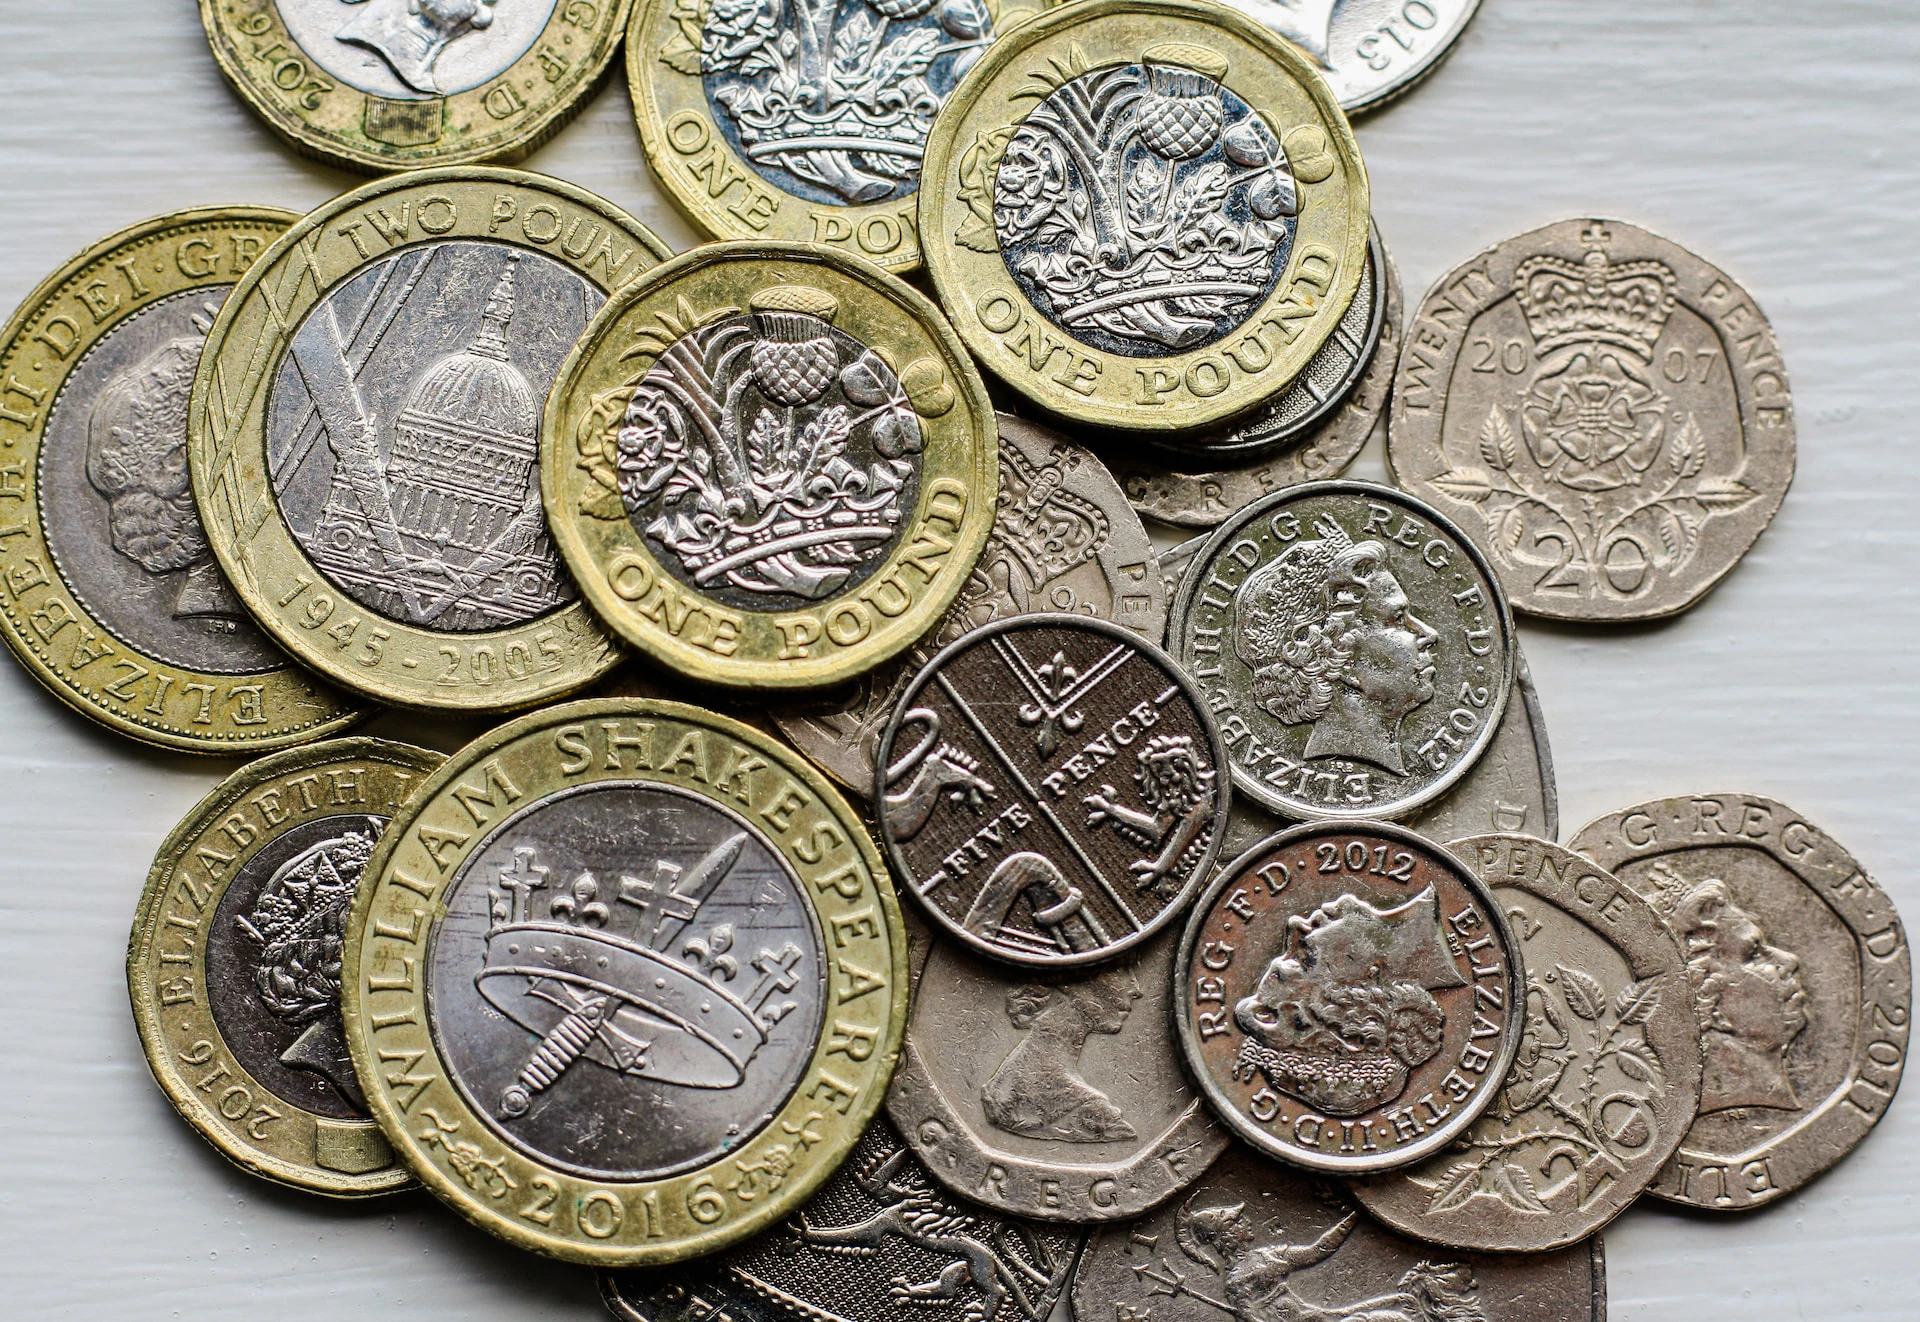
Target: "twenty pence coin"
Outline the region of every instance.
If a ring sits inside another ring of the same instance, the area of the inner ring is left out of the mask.
[[[180,1114],[225,1156],[254,1174],[309,1192],[344,1198],[384,1194],[412,1181],[370,1115],[342,1034],[339,970],[347,916],[376,841],[409,795],[443,759],[439,754],[397,743],[358,737],[326,741],[255,760],[221,783],[171,833],[155,857],[127,949],[127,977],[135,1021],[153,1075]]]
[[[1682,945],[1694,993],[1704,1059],[1699,1116],[1650,1192],[1668,1200],[1711,1210],[1741,1210],[1768,1203],[1805,1185],[1857,1147],[1885,1112],[1901,1079],[1909,1035],[1912,966],[1905,932],[1889,896],[1836,841],[1786,805],[1759,795],[1720,792],[1647,802],[1590,822],[1569,843],[1651,902]]]
[[[266,207],[216,207],[177,212],[138,223],[90,246],[39,285],[0,332],[0,442],[7,450],[0,477],[0,632],[28,672],[79,713],[132,738],[184,751],[239,756],[312,740],[350,724],[361,714],[355,703],[295,665],[258,630],[218,567],[193,504],[186,466],[188,403],[207,332],[234,284],[297,217]]]
[[[471,1222],[520,1247],[597,1266],[666,1264],[712,1252],[786,1218],[841,1163],[879,1106],[898,1053],[908,1000],[906,941],[880,859],[859,820],[824,779],[775,741],[740,723],[679,703],[616,698],[561,705],[507,723],[459,752],[421,790],[373,859],[348,929],[343,1006],[350,1048],[374,1115],[418,1179]]]
[[[1478,9],[1479,0],[1230,0],[1232,7],[1266,25],[1308,54],[1318,65],[1346,111],[1353,114],[1386,105],[1430,74],[1451,50]]]
[[[344,168],[374,173],[478,162],[515,160],[546,140],[570,119],[609,66],[626,25],[630,0],[542,0],[521,4],[482,0],[424,3],[413,0],[361,0],[350,8],[331,0],[199,0],[201,17],[219,69],[243,101],[294,149]]]
[[[562,368],[547,403],[541,481],[556,540],[595,611],[628,642],[665,666],[703,683],[764,689],[815,688],[851,679],[900,653],[933,626],[962,590],[994,522],[998,451],[994,415],[978,373],[938,308],[911,287],[867,263],[814,245],[769,242],[711,244],[685,254],[622,290],[595,318]]]
[[[1461,1145],[1407,1170],[1354,1182],[1352,1194],[1375,1217],[1408,1236],[1454,1248],[1536,1253],[1573,1244],[1613,1220],[1654,1180],[1693,1122],[1700,1095],[1700,1051],[1690,983],[1680,948],[1653,907],[1590,861],[1546,841],[1516,833],[1453,840],[1446,846],[1491,888],[1518,939],[1525,969],[1525,1027],[1512,1065],[1493,1105],[1462,1136]]]
[[[1268,1155],[1299,1166],[1350,1176],[1400,1169],[1444,1151],[1494,1102],[1522,1034],[1525,984],[1520,952],[1499,906],[1479,878],[1445,850],[1404,828],[1364,821],[1304,825],[1272,837],[1224,867],[1194,905],[1176,962],[1175,1015],[1182,1052],[1203,1094],[1238,1135]]]
[[[667,255],[657,238],[618,208],[562,181],[502,168],[462,167],[391,177],[334,199],[300,221],[249,271],[216,321],[196,379],[190,421],[190,459],[197,503],[215,552],[251,613],[282,648],[335,682],[387,704],[493,712],[543,701],[585,686],[617,660],[618,648],[583,605],[547,533],[536,472],[541,405],[559,364],[606,295]]]
[[[1473,257],[1437,282],[1416,313],[1399,365],[1389,422],[1388,458],[1396,483],[1461,520],[1488,549],[1516,610],[1565,621],[1626,621],[1668,616],[1694,605],[1726,575],[1763,532],[1783,501],[1795,467],[1793,406],[1774,333],[1753,299],[1729,276],[1676,244],[1624,221],[1566,220],[1516,237]]]
[[[961,336],[987,369],[1041,408],[1064,419],[1120,432],[1158,434],[1214,428],[1280,397],[1337,329],[1353,301],[1367,260],[1369,205],[1366,173],[1344,114],[1307,58],[1263,27],[1218,5],[1181,0],[1081,0],[1021,24],[993,46],[950,98],[928,139],[918,216],[929,273]]]

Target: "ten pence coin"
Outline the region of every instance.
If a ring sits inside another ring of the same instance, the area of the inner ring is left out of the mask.
[[[349,1048],[375,1118],[419,1180],[474,1224],[517,1245],[567,1260],[605,1266],[662,1264],[710,1253],[787,1218],[844,1159],[878,1108],[898,1054],[908,1000],[906,941],[881,861],[859,820],[825,780],[784,747],[739,722],[673,702],[613,698],[552,707],[501,726],[459,752],[420,789],[371,862],[347,929],[343,1005]]]
[[[1480,0],[1230,0],[1232,7],[1266,25],[1308,54],[1318,65],[1348,114],[1384,106],[1430,74],[1452,49],[1474,15]]]
[[[307,1191],[338,1197],[372,1196],[406,1186],[412,1179],[371,1118],[345,1042],[340,1010],[340,963],[348,914],[376,841],[412,791],[444,760],[436,753],[379,739],[329,740],[255,760],[220,784],[175,828],[158,852],[141,899],[128,949],[127,980],[136,1024],[152,1074],[180,1114],[229,1159],[254,1174]]]
[[[1353,1183],[1353,1195],[1375,1217],[1406,1235],[1452,1248],[1535,1253],[1569,1245],[1594,1233],[1626,1208],[1655,1179],[1692,1124],[1700,1098],[1701,1063],[1693,993],[1681,950],[1654,907],[1588,860],[1545,841],[1517,833],[1455,839],[1446,846],[1491,888],[1518,939],[1525,969],[1525,1024],[1516,1056],[1493,1105],[1462,1136],[1461,1145],[1412,1168]]]
[[[1781,802],[1750,794],[1703,794],[1651,801],[1596,820],[1577,831],[1570,844],[1653,904],[1683,946],[1698,1018],[1704,1069],[1698,1118],[1649,1192],[1672,1201],[1714,1210],[1741,1210],[1773,1201],[1818,1177],[1860,1143],[1883,1115],[1901,1079],[1908,1039],[1911,1002],[1910,950],[1890,897],[1837,842]]]
[[[1440,280],[1421,304],[1402,352],[1389,422],[1388,457],[1396,482],[1464,523],[1488,549],[1516,610],[1566,621],[1624,621],[1668,616],[1694,605],[1734,567],[1778,511],[1794,472],[1794,423],[1785,370],[1771,328],[1751,297],[1728,275],[1660,236],[1618,220],[1568,220],[1517,236],[1474,257]]]
[[[308,741],[349,725],[361,714],[357,704],[298,667],[257,628],[222,572],[194,507],[186,463],[189,400],[209,329],[235,283],[298,217],[268,208],[218,207],[172,213],[136,224],[93,244],[40,284],[0,331],[0,441],[9,453],[0,475],[0,632],[26,669],[69,707],[123,735],[181,750],[239,756]]]
[[[562,181],[506,169],[462,167],[391,177],[332,200],[299,222],[251,268],[215,321],[193,390],[189,454],[197,503],[215,553],[252,615],[279,645],[335,682],[383,702],[416,707],[496,711],[546,700],[584,686],[617,661],[618,646],[590,615],[551,542],[539,500],[539,410],[561,361],[606,295],[667,255],[657,238],[617,207]]]

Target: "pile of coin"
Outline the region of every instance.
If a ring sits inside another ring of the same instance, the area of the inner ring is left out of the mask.
[[[518,1247],[601,1268],[608,1307],[626,1319],[1145,1319],[1597,1320],[1606,1308],[1600,1229],[1644,1194],[1715,1211],[1764,1205],[1830,1169],[1884,1115],[1902,1072],[1911,999],[1908,945],[1888,897],[1838,842],[1773,798],[1716,791],[1639,804],[1560,836],[1550,756],[1514,613],[1599,626],[1685,611],[1728,574],[1780,506],[1793,472],[1792,403],[1768,321],[1729,274],[1628,222],[1583,217],[1520,234],[1443,277],[1401,330],[1402,296],[1347,115],[1397,94],[1440,59],[1474,5],[1087,0],[1026,10],[988,0],[567,0],[559,5],[201,0],[221,73],[294,147],[382,176],[303,215],[229,205],[164,215],[102,239],[44,281],[0,336],[0,630],[30,673],[77,712],[149,745],[246,758],[159,846],[127,951],[132,1008],[155,1080],[201,1135],[255,1176],[342,1199],[419,1186]],[[567,182],[498,165],[555,133],[610,65],[623,35],[638,132],[660,187],[711,241],[677,256],[623,210]],[[451,755],[341,732],[382,706],[501,719]],[[1394,488],[1339,477],[1383,420]]]

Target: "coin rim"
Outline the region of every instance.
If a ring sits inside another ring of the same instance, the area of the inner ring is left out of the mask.
[[[1397,101],[1427,80],[1448,60],[1477,15],[1481,0],[1467,0],[1457,27],[1429,56],[1425,62],[1417,64],[1405,77],[1391,81],[1374,91],[1355,99],[1352,103],[1342,102],[1343,107],[1350,116],[1379,110]]]

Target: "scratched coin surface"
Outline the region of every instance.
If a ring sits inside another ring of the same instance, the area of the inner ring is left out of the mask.
[[[236,281],[298,217],[266,207],[212,207],[172,213],[138,223],[90,246],[37,286],[0,333],[0,552],[0,633],[27,671],[72,709],[124,735],[184,751],[242,755],[309,741],[348,725],[361,714],[356,702],[299,668],[256,628],[217,564],[193,503],[186,463],[188,404],[207,332]]]
[[[1161,649],[1121,626],[1080,616],[1039,613],[982,626],[940,651],[906,687],[877,749],[875,794],[880,833],[898,880],[940,929],[980,953],[1019,964],[1055,969],[1105,960],[1144,942],[1176,919],[1213,865],[1229,803],[1223,744],[1193,684]]]
[[[1066,611],[1119,622],[1156,641],[1164,634],[1168,596],[1149,536],[1106,467],[1092,453],[1048,428],[998,413],[1000,500],[987,544],[959,596],[932,631],[900,659],[863,676],[850,687],[774,714],[781,732],[828,773],[863,797],[872,794],[875,746],[906,685],[934,652],[981,624],[1034,611]]]
[[[1905,1064],[1911,1005],[1911,952],[1892,900],[1843,847],[1788,806],[1757,794],[1720,793],[1657,799],[1582,826],[1569,843],[1639,893],[1665,918],[1686,956],[1704,1061],[1699,1116],[1650,1192],[1675,1202],[1713,1210],[1742,1210],[1775,1201],[1823,1173],[1864,1140],[1891,1102]]]
[[[1266,25],[1310,56],[1351,115],[1389,103],[1432,72],[1460,37],[1478,8],[1479,0],[1229,0],[1232,7]]]
[[[347,1050],[340,1011],[342,950],[348,914],[376,841],[406,799],[444,759],[438,753],[382,740],[346,737],[258,758],[222,782],[176,827],[158,851],[141,899],[128,948],[127,979],[136,1023],[152,1074],[179,1113],[225,1156],[250,1172],[292,1187],[336,1197],[366,1197],[409,1185],[411,1178],[371,1117]]]
[[[1343,481],[1308,484],[1261,499],[1222,524],[1187,567],[1170,616],[1170,648],[1218,714],[1230,753],[1235,794],[1288,817],[1402,816],[1439,798],[1471,768],[1490,743],[1508,704],[1515,653],[1514,628],[1498,581],[1475,543],[1432,507],[1387,487]]]
[[[1070,1300],[1079,1322],[1442,1322],[1606,1322],[1605,1252],[1598,1237],[1554,1253],[1483,1255],[1442,1250],[1393,1233],[1365,1217],[1332,1182],[1308,1179],[1236,1147],[1220,1159],[1189,1194],[1134,1222],[1097,1228],[1074,1271]]]
[[[1453,1248],[1534,1253],[1573,1244],[1605,1226],[1651,1184],[1693,1123],[1700,1098],[1701,1062],[1693,993],[1681,948],[1654,907],[1590,860],[1532,836],[1502,833],[1452,840],[1446,847],[1489,886],[1518,940],[1525,972],[1524,1025],[1517,1053],[1496,1099],[1453,1148],[1407,1170],[1353,1182],[1352,1194],[1372,1215],[1408,1236]]]
[[[262,629],[296,658],[339,684],[385,702],[416,707],[496,710],[532,704],[584,686],[617,661],[618,647],[584,606],[548,535],[537,475],[540,408],[561,361],[606,295],[667,255],[657,238],[618,208],[562,181],[506,169],[462,167],[392,177],[341,196],[301,220],[250,270],[215,322],[193,391],[189,454],[198,507],[217,558]]]
[[[295,149],[344,168],[372,173],[487,161],[513,161],[546,140],[570,119],[609,67],[627,23],[628,0],[199,0],[202,22],[221,73],[246,104]]]
[[[1079,1228],[1020,1220],[951,1194],[933,1179],[887,1118],[878,1116],[840,1170],[787,1222],[706,1261],[667,1272],[613,1271],[600,1274],[601,1294],[612,1314],[623,1322],[788,1322],[899,1322],[903,1319],[956,1317],[975,1322],[1048,1322],[1064,1297],[1085,1235]]]
[[[1401,354],[1389,422],[1388,457],[1396,482],[1461,521],[1489,551],[1516,609],[1558,620],[1619,621],[1655,618],[1685,610],[1706,595],[1755,543],[1781,505],[1795,469],[1793,410],[1785,370],[1771,327],[1751,296],[1725,273],[1670,241],[1619,220],[1575,219],[1532,230],[1476,255],[1437,282],[1417,312]]]
[[[1341,325],[1368,264],[1369,198],[1366,172],[1346,118],[1311,60],[1267,29],[1220,6],[1177,0],[1080,0],[1014,27],[989,49],[948,101],[928,138],[918,215],[928,271],[962,338],[989,371],[1051,415],[1119,432],[1165,436],[1213,429],[1281,397]]]
[[[1525,1021],[1522,956],[1501,908],[1482,881],[1445,849],[1402,827],[1350,820],[1303,825],[1270,838],[1224,867],[1200,897],[1187,921],[1175,967],[1175,1014],[1180,1047],[1196,1081],[1219,1115],[1247,1142],[1281,1161],[1349,1176],[1409,1167],[1447,1149],[1497,1100]]]

